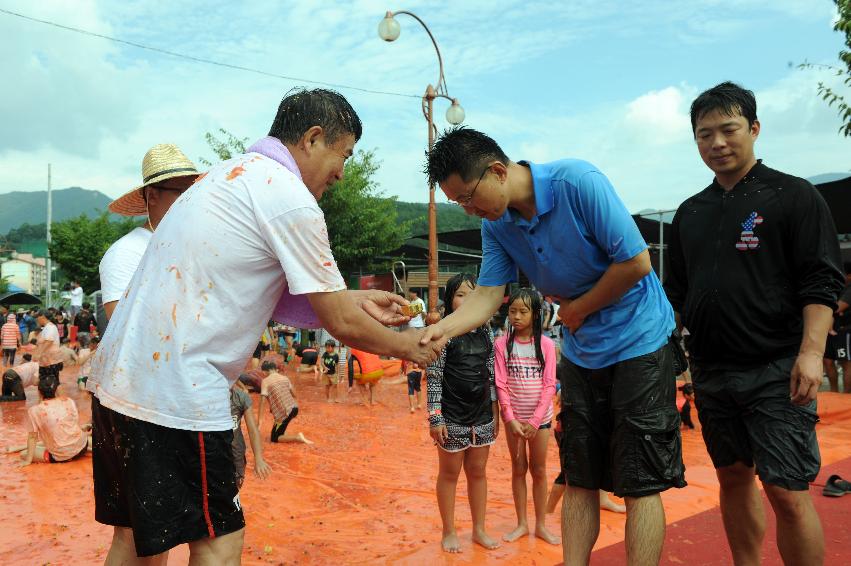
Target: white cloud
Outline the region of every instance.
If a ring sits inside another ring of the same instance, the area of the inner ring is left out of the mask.
[[[648,92],[601,91],[593,104],[574,105],[570,92],[552,97],[546,81],[516,90],[516,74],[543,57],[551,57],[575,72],[576,60],[605,61],[619,54],[584,52],[586,39],[602,37],[650,44],[681,29],[701,41],[719,34],[736,35],[748,11],[768,10],[806,20],[828,20],[833,10],[793,0],[649,2],[632,5],[619,2],[426,2],[398,2],[427,20],[441,47],[450,91],[467,108],[468,124],[494,136],[512,157],[545,161],[569,156],[589,159],[611,177],[630,209],[672,206],[707,183],[710,177],[693,146],[687,112],[697,87],[666,78]],[[43,189],[47,161],[54,163],[54,187],[77,185],[117,196],[138,183],[141,158],[150,145],[168,141],[179,144],[191,159],[210,155],[202,134],[220,127],[253,139],[266,133],[282,94],[295,83],[196,63],[115,44],[0,14],[0,34],[5,39],[0,61],[8,87],[0,90],[0,191]],[[21,6],[0,0],[0,6],[70,25],[194,55],[244,65],[280,74],[418,95],[437,77],[437,62],[429,38],[414,20],[399,16],[403,35],[393,44],[378,40],[376,28],[387,7],[385,1],[256,3],[212,6],[205,2],[120,3],[85,0],[69,3],[54,0]],[[813,93],[819,75],[786,70],[758,94],[764,131],[759,147],[776,167],[807,175],[848,166],[848,142],[837,137],[838,119]],[[365,132],[359,148],[376,148],[382,167],[377,177],[384,190],[405,200],[426,201],[427,193],[422,167],[427,134],[418,99],[373,95],[342,89],[364,120]],[[445,101],[438,101],[435,108],[439,128],[444,128]],[[664,60],[648,62],[648,74],[665,71]]]

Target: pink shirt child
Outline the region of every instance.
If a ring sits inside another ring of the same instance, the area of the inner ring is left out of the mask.
[[[545,336],[541,336],[541,347],[545,362],[542,369],[537,359],[533,340],[523,341],[515,339],[510,360],[506,358],[508,335],[504,335],[495,340],[495,380],[501,415],[505,423],[516,419],[528,423],[536,428],[551,421],[553,417],[552,401],[556,387],[556,355],[553,341]]]
[[[47,451],[59,462],[68,460],[80,453],[87,444],[87,438],[80,428],[77,408],[73,400],[66,397],[57,397],[53,399],[46,399],[28,409],[28,425],[29,431],[37,432]]]

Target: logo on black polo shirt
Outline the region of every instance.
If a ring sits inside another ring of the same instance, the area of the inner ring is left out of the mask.
[[[740,235],[740,239],[736,244],[736,249],[740,251],[754,250],[759,247],[759,239],[754,233],[755,227],[763,222],[763,218],[756,212],[752,212],[741,225],[743,229]]]

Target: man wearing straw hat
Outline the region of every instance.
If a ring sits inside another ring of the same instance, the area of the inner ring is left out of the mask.
[[[135,217],[147,217],[144,225],[133,230],[114,243],[103,256],[99,266],[103,307],[107,318],[111,317],[113,310],[127,287],[148,245],[154,230],[177,198],[195,181],[199,174],[195,166],[175,144],[157,144],[145,154],[142,163],[142,184],[127,192],[109,205],[109,211],[120,215]]]
[[[134,217],[146,217],[144,225],[136,228],[112,244],[103,257],[99,267],[103,312],[98,312],[98,318],[109,320],[119,300],[125,292],[146,250],[154,231],[173,203],[195,180],[199,174],[195,166],[175,144],[158,144],[149,149],[142,161],[142,183],[109,204],[109,211],[120,215]],[[122,548],[134,548],[132,529],[116,525],[113,545]],[[93,471],[98,477],[97,481],[102,483],[112,481],[108,476],[109,471],[96,466]],[[113,518],[109,512],[99,507],[96,511],[97,519],[109,523]],[[99,320],[101,332],[105,331],[105,320]],[[164,563],[167,558],[167,553],[159,557]],[[97,447],[102,451],[104,446]]]
[[[353,107],[338,93],[319,89],[290,92],[281,103],[269,133],[242,155],[214,166],[178,199],[157,228],[128,287],[115,309],[92,366],[87,386],[95,395],[92,401],[96,517],[99,522],[132,529],[134,547],[115,537],[107,561],[111,564],[164,553],[178,544],[189,543],[192,564],[230,565],[240,563],[245,524],[240,504],[231,446],[233,434],[228,393],[269,319],[301,327],[323,327],[348,345],[425,364],[436,358],[438,347],[418,344],[423,331],[394,332],[379,323],[400,324],[409,321],[400,308],[408,302],[394,294],[377,291],[348,291],[331,252],[325,220],[317,202],[325,190],[343,177],[344,165],[363,129]]]

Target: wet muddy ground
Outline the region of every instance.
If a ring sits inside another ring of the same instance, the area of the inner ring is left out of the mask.
[[[264,456],[273,469],[272,476],[263,482],[253,475],[250,448],[247,477],[241,495],[247,523],[243,564],[356,564],[360,563],[427,564],[554,564],[561,561],[561,548],[529,537],[490,551],[471,545],[471,525],[464,476],[460,477],[456,515],[464,552],[450,557],[440,550],[440,523],[433,489],[437,473],[437,457],[428,432],[424,409],[413,414],[408,412],[406,384],[383,381],[377,386],[375,407],[362,407],[357,390],[348,395],[341,385],[342,404],[325,403],[323,389],[303,374],[295,378],[301,408],[287,433],[303,432],[315,445],[269,444],[270,414],[263,417]],[[91,456],[62,465],[35,464],[18,470],[16,456],[2,455],[0,459],[0,509],[3,527],[0,531],[0,564],[102,564],[110,542],[111,528],[95,523],[91,473]],[[682,431],[689,488],[663,493],[668,523],[679,521],[718,505],[718,485],[698,429]],[[489,492],[487,528],[496,539],[514,527],[515,520],[510,484],[510,460],[502,435],[492,449],[488,469]],[[820,394],[820,437],[824,465],[851,457],[851,395]],[[24,403],[0,403],[0,435],[3,445],[26,443]],[[597,549],[623,541],[624,516],[602,510],[602,525]],[[62,377],[65,393],[77,400],[82,423],[90,418],[90,402],[73,385],[77,368],[67,368]],[[557,448],[551,441],[547,472],[550,482],[558,472]],[[169,564],[186,564],[186,545],[172,551]],[[549,516],[548,524],[558,531],[558,513]],[[27,405],[36,401],[37,391],[29,389]],[[530,488],[529,515],[533,519]],[[256,410],[257,394],[251,395]]]

